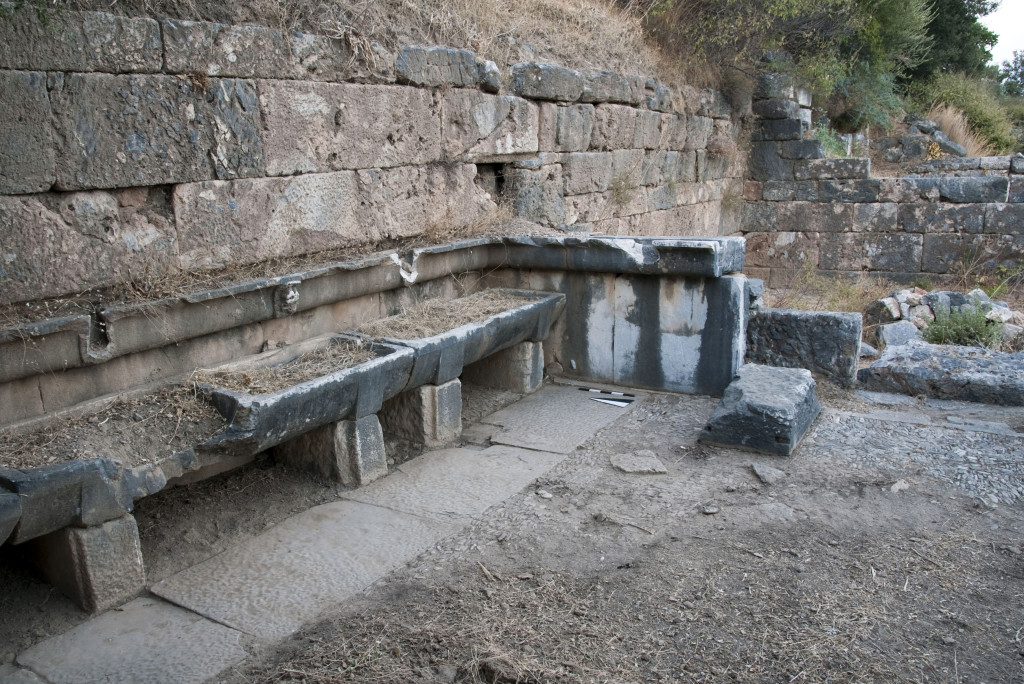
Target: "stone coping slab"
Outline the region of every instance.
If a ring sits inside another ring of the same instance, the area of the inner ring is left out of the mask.
[[[319,345],[351,343],[366,347],[376,358],[271,393],[248,393],[202,383],[200,387],[228,422],[227,428],[197,448],[232,455],[255,454],[292,439],[309,431],[350,416],[356,419],[376,413],[384,400],[390,399],[406,386],[414,360],[413,349],[382,342],[370,342],[348,335],[331,335],[310,340],[290,351],[286,362]],[[253,359],[230,364],[217,370],[242,368],[253,365]]]
[[[552,323],[563,311],[565,304],[565,294],[526,290],[498,289],[494,290],[524,299],[525,303],[512,309],[494,314],[483,321],[466,324],[433,336],[415,339],[381,338],[391,345],[403,345],[413,350],[415,354],[412,371],[405,386],[407,390],[426,384],[440,385],[461,376],[463,367],[526,340],[537,341],[547,339]]]

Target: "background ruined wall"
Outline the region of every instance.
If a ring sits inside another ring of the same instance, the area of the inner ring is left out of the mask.
[[[7,8],[0,36],[0,304],[63,296],[184,271],[205,271],[331,249],[390,242],[445,231],[478,232],[508,212],[547,227],[614,234],[706,236],[732,232],[738,216],[740,167],[730,109],[721,94],[688,88],[672,92],[654,81],[604,72],[582,73],[548,65],[522,64],[504,72],[466,50],[410,47],[393,54],[375,44],[247,26],[122,17],[99,13],[52,13],[44,26],[35,10]]]

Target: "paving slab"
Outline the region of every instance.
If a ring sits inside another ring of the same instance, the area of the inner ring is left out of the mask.
[[[362,590],[393,569],[459,529],[460,524],[429,520],[405,513],[352,501],[340,501],[317,506],[286,520],[267,531],[200,564],[169,577],[151,588],[152,592],[190,610],[262,639],[278,639],[288,636],[327,609]]]
[[[604,396],[581,390],[575,386],[550,386],[544,387],[537,392],[512,405],[483,418],[480,422],[502,427],[490,437],[493,443],[564,454],[568,454],[600,430],[624,414],[629,409],[592,400]]]
[[[467,518],[478,515],[493,505],[514,495],[564,459],[564,455],[523,449],[496,444],[486,449],[454,448],[428,452],[399,466],[398,471],[365,487],[347,493],[344,498],[438,520]]]
[[[134,599],[117,610],[109,611],[60,635],[43,641],[18,656],[17,663],[39,674],[52,684],[88,684],[96,682],[135,682],[140,684],[202,682],[243,660],[248,655],[240,643],[240,632],[152,597]],[[22,678],[10,681],[38,682],[21,673]],[[3,677],[4,671],[0,669],[0,681],[9,681]]]

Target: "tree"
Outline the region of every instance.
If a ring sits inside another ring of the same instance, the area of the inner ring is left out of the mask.
[[[1014,51],[1012,60],[1003,62],[1002,68],[1000,71],[1000,79],[1002,83],[1003,90],[1005,94],[1018,97],[1024,96],[1024,51]]]
[[[926,58],[909,71],[910,80],[923,79],[935,73],[946,73],[961,72],[969,76],[979,76],[984,74],[987,66],[992,57],[990,49],[998,40],[998,35],[988,29],[979,21],[979,17],[986,16],[999,5],[996,0],[932,0],[933,20],[928,24],[927,31],[932,40],[931,49]]]

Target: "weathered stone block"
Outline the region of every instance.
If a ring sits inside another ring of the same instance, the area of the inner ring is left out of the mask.
[[[157,72],[161,70],[163,59],[160,26],[156,21],[146,18],[133,18],[98,12],[45,11],[29,4],[17,3],[3,3],[4,16],[0,22],[0,68],[22,70],[125,73],[130,72]]]
[[[819,312],[766,308],[753,313],[747,323],[747,362],[769,366],[807,369],[814,373],[820,373],[838,383],[848,387],[855,384],[862,331],[862,316],[858,313]]]
[[[899,208],[899,228],[905,232],[922,233],[964,233],[975,234],[983,232],[985,208],[979,205],[952,205],[936,203],[914,203],[912,204],[901,204]]]
[[[907,320],[901,320],[895,322],[881,325],[876,328],[876,336],[879,343],[883,349],[893,346],[905,345],[912,341],[921,339],[920,332],[915,324]]]
[[[666,113],[672,113],[674,109],[671,92],[669,88],[653,80],[648,80],[645,85],[646,91],[645,104],[649,110]]]
[[[49,91],[55,120],[56,162],[56,188],[63,190],[123,187],[165,184],[219,178],[263,175],[263,151],[260,131],[262,126],[253,85],[241,80],[212,79],[202,87],[181,78],[165,76],[121,76],[102,74],[73,74],[63,79],[58,73]]]
[[[790,99],[783,99],[776,98],[753,101],[752,110],[755,115],[763,119],[796,119],[799,107],[796,102]]]
[[[603,104],[596,107],[595,121],[592,134],[590,148],[596,150],[617,150],[644,147],[643,128],[638,126],[640,119],[640,111],[634,108],[622,105],[610,104]]]
[[[977,177],[947,177],[935,179],[942,199],[956,203],[974,203],[1005,202],[1008,191],[1008,179],[1004,177]]]
[[[555,65],[534,63],[519,63],[511,66],[512,88],[513,92],[520,96],[533,99],[572,102],[580,99],[583,92],[584,78],[579,72]]]
[[[782,158],[779,154],[778,143],[774,142],[756,142],[751,145],[751,150],[748,161],[748,171],[752,179],[760,181],[779,180],[792,180],[794,176],[794,162]]]
[[[125,206],[124,193],[93,192],[0,197],[0,242],[3,246],[4,262],[0,270],[0,302],[20,301],[82,292],[93,287],[103,287],[128,279],[130,273],[149,273],[157,277],[173,267],[176,238],[175,230],[169,219],[170,207],[164,191],[160,189],[144,190],[137,194],[147,198],[138,206]]]
[[[429,90],[404,86],[316,83],[302,83],[287,81],[261,81],[259,102],[265,124],[264,147],[268,175],[284,175],[350,169],[382,168],[430,163],[441,159],[441,118]]]
[[[758,75],[754,95],[754,100],[769,99],[784,99],[793,100],[795,95],[792,76],[788,74],[775,72],[763,72]]]
[[[803,131],[801,121],[792,119],[770,119],[760,121],[757,125],[751,137],[751,141],[797,141],[801,139]]]
[[[688,120],[687,116],[682,114],[661,114],[662,121],[661,130],[661,143],[666,149],[678,151],[682,150],[686,147],[688,131],[687,133]]]
[[[503,389],[522,394],[528,394],[538,390],[543,382],[544,357],[542,343],[537,341],[525,341],[487,357],[483,360],[465,367],[462,376],[462,380],[489,387]]]
[[[878,201],[881,188],[880,180],[874,179],[866,179],[864,180],[830,180],[822,181],[819,185],[819,201],[826,202],[870,203]]]
[[[584,104],[561,107],[557,107],[557,115],[555,126],[555,139],[552,149],[556,151],[567,152],[581,152],[589,149],[595,124],[596,112],[593,105]]]
[[[598,103],[618,103],[636,105],[642,104],[644,97],[644,81],[640,76],[623,75],[606,71],[584,72],[583,77],[583,91],[579,99],[583,102]]]
[[[569,154],[565,158],[562,165],[562,173],[564,181],[564,195],[572,195],[606,191],[612,182],[613,176],[613,154],[605,152],[585,152]]]
[[[818,183],[814,181],[786,181],[768,180],[763,185],[763,200],[768,201],[801,201],[818,202]]]
[[[941,274],[955,272],[966,257],[968,251],[976,253],[981,244],[981,236],[954,234],[925,234],[923,240],[923,250],[921,268],[922,272]]]
[[[922,236],[914,234],[891,233],[847,234],[830,234],[821,238],[819,268],[824,270],[857,271],[861,270],[909,273],[920,270],[922,259]]]
[[[984,205],[984,232],[992,234],[1010,234],[1017,235],[1024,234],[1024,204],[1008,204],[999,203]],[[980,213],[982,207],[971,207]]]
[[[170,73],[192,74],[196,73],[220,76],[274,78],[296,77],[290,41],[283,31],[262,26],[238,25],[170,19],[164,19],[161,23],[164,47],[164,69]]]
[[[714,129],[714,120],[708,117],[698,116],[691,116],[687,118],[686,129],[686,140],[682,149],[687,150],[705,149]]]
[[[15,527],[19,522],[22,512],[19,496],[0,487],[0,545],[7,541]]]
[[[556,227],[565,225],[565,203],[563,193],[563,174],[561,164],[542,165],[539,169],[515,169],[506,176],[506,187],[509,195],[512,199],[513,208],[516,215],[544,225]]]
[[[1010,178],[1007,199],[1006,201],[1012,203],[1024,203],[1024,176],[1014,176]]]
[[[796,180],[828,180],[867,179],[870,173],[870,159],[864,158],[845,158],[843,159],[821,159],[801,161],[794,166],[794,176]]]
[[[637,136],[634,140],[641,142],[641,146],[647,149],[664,149],[662,130],[661,130],[663,114],[656,112],[640,110],[639,115]]]
[[[749,364],[739,369],[738,376],[726,389],[721,402],[712,415],[700,438],[704,442],[786,456],[794,451],[821,410],[814,391],[815,383],[809,370],[792,368],[778,368]]]
[[[444,158],[466,161],[492,161],[508,155],[533,153],[539,150],[539,110],[537,106],[519,97],[491,95],[474,90],[452,90],[442,95],[442,139],[441,148]]]
[[[456,379],[440,385],[425,385],[406,391],[384,404],[380,416],[384,431],[432,448],[449,445],[460,439],[462,427],[462,398],[460,381]]]
[[[894,203],[869,203],[865,204],[854,204],[853,222],[850,227],[853,232],[896,232],[898,228],[898,205]]]
[[[967,151],[965,147],[953,141],[943,132],[938,130],[933,132],[931,137],[938,146],[942,152],[949,154],[963,157],[967,155]]]
[[[14,194],[39,192],[49,189],[55,180],[54,149],[50,124],[50,104],[47,92],[45,73],[28,71],[18,72],[0,72],[0,144],[0,194]],[[0,19],[0,31],[9,20]]]
[[[1024,154],[1018,153],[1011,158],[1011,164],[1010,169],[1012,173],[1017,174],[1024,174]]]
[[[790,159],[820,159],[825,158],[825,151],[822,143],[818,140],[788,140],[780,144],[780,154],[783,158]]]
[[[36,561],[47,580],[68,596],[87,612],[97,613],[122,604],[145,589],[145,574],[137,526],[134,518],[129,515],[100,525],[83,529],[66,528],[40,538],[34,545]]]
[[[355,420],[343,420],[320,427],[274,448],[274,456],[294,467],[306,468],[323,477],[335,480],[349,487],[359,487],[387,475],[387,461],[381,425],[376,415],[372,414]]]
[[[751,267],[774,268],[799,268],[803,267],[816,268],[818,263],[820,244],[817,234],[779,231],[747,234],[746,238],[747,246],[746,261]]]
[[[481,76],[476,57],[472,51],[438,46],[423,47],[419,46],[406,46],[399,51],[396,61],[396,75],[399,82],[420,86],[434,87],[444,85],[460,87],[474,87],[480,82]]]
[[[9,424],[24,419],[42,415],[44,411],[39,385],[38,376],[28,377],[0,384],[0,406],[4,407],[0,424]]]

